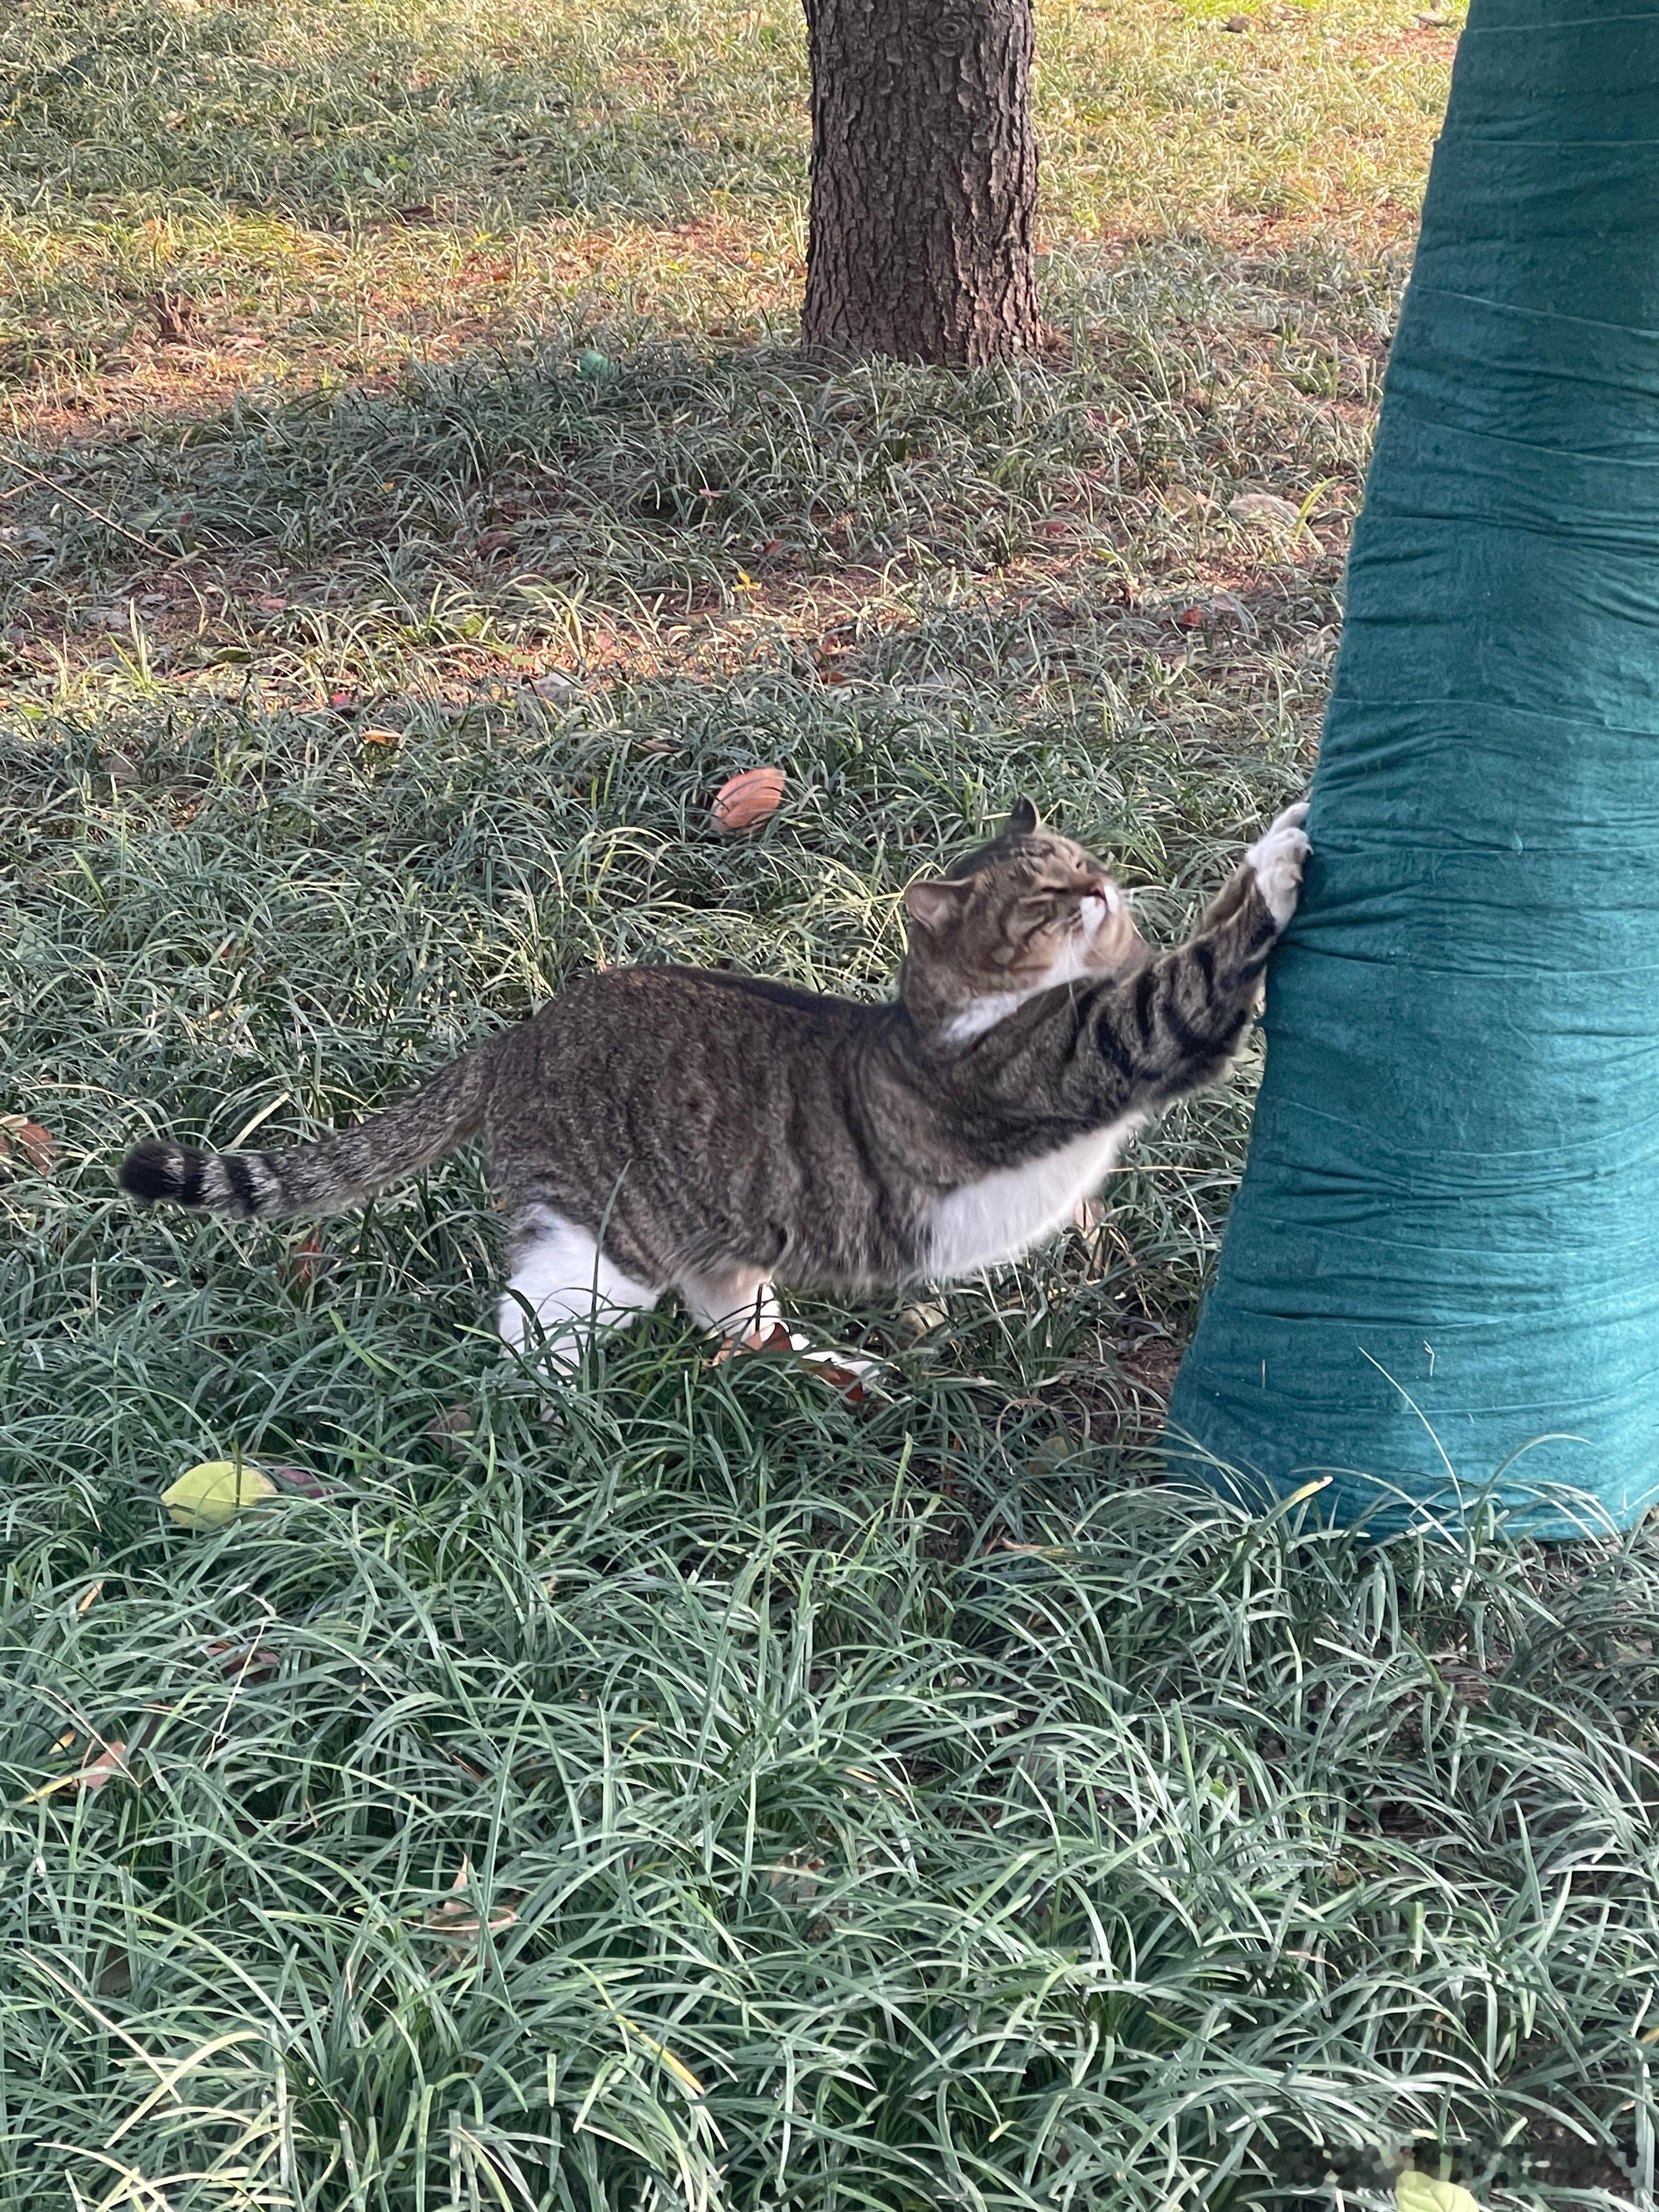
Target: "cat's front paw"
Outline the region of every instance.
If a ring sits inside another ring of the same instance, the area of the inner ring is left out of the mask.
[[[1246,864],[1251,868],[1261,896],[1279,928],[1283,929],[1294,913],[1310,847],[1304,825],[1309,809],[1307,802],[1298,802],[1284,810],[1246,853]]]

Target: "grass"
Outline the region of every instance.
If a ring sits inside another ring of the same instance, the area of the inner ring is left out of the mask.
[[[1544,1553],[1492,1528],[1369,1547],[1309,1517],[1159,1481],[1147,1446],[1243,1155],[1249,1077],[1175,1115],[1115,1179],[1102,1228],[926,1305],[810,1310],[814,1328],[879,1350],[896,1382],[861,1407],[771,1358],[716,1367],[671,1310],[593,1355],[556,1428],[488,1336],[495,1218],[467,1158],[311,1237],[132,1214],[112,1196],[113,1161],[147,1129],[274,1142],[361,1109],[599,960],[716,960],[870,995],[891,975],[904,880],[1025,791],[1116,856],[1154,933],[1172,933],[1310,765],[1338,623],[1337,585],[1450,36],[1391,2],[1230,10],[1158,1],[1042,11],[1046,353],[972,377],[805,364],[790,350],[801,240],[801,51],[792,11],[647,6],[33,2],[1,23],[0,348],[0,1109],[49,1130],[0,1180],[0,1473],[6,1696],[0,1702],[0,2201],[56,2212],[419,2212],[542,2205],[565,2212],[1054,2212],[1382,2205],[1402,2155],[1463,2175],[1492,2209],[1652,2205],[1657,1553],[1644,1534]],[[212,1533],[172,1527],[159,1493],[191,1462],[242,1453],[308,1484]],[[707,802],[725,775],[762,761],[788,770],[787,805],[753,840],[716,837]],[[1296,532],[1233,510],[1244,490],[1306,508]]]

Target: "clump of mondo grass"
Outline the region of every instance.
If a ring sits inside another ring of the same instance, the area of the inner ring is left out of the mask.
[[[595,1353],[550,1425],[541,1385],[489,1337],[495,1218],[469,1159],[310,1236],[128,1212],[110,1184],[120,1147],[150,1127],[274,1141],[359,1109],[599,958],[721,959],[864,994],[883,988],[905,877],[1020,787],[1120,854],[1156,928],[1175,926],[1293,779],[1292,731],[1269,714],[1174,747],[1165,719],[1032,667],[1030,625],[941,603],[910,634],[934,684],[899,656],[830,687],[777,665],[411,712],[397,744],[369,744],[338,712],[112,702],[14,724],[3,757],[8,1082],[59,1150],[0,1185],[0,1522],[7,1556],[4,1933],[16,1996],[0,2021],[18,2190],[107,2189],[110,2158],[185,2203],[1003,2205],[1373,2203],[1405,2144],[1442,2145],[1494,2205],[1616,2203],[1649,2145],[1644,2063],[1656,1951],[1652,1783],[1659,1562],[1643,1537],[1541,1555],[1492,1531],[1379,1547],[1152,1478],[1146,1346],[1177,1340],[1241,1154],[1246,1081],[1189,1106],[1115,1182],[1108,1231],[915,1310],[807,1310],[810,1327],[879,1349],[895,1379],[860,1407],[785,1359],[720,1365],[671,1310]],[[158,1494],[186,1464],[234,1455],[307,1471],[314,1487],[207,1534],[171,1527]],[[705,805],[721,775],[752,758],[784,763],[791,796],[756,838],[721,838]]]

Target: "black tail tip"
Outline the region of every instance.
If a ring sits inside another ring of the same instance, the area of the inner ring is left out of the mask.
[[[148,1201],[170,1201],[192,1206],[203,1203],[204,1155],[189,1148],[158,1142],[138,1146],[127,1156],[119,1170],[118,1180],[122,1188],[133,1197]]]

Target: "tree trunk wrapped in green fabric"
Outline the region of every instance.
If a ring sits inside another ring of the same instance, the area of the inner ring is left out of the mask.
[[[1332,1472],[1327,1502],[1379,1528],[1492,1486],[1540,1533],[1565,1533],[1583,1513],[1526,1499],[1536,1485],[1570,1485],[1625,1525],[1659,1497],[1659,15],[1583,0],[1473,0],[1387,382],[1379,436],[1350,565],[1346,625],[1314,788],[1308,886],[1268,987],[1268,1068],[1216,1285],[1174,1394],[1171,1431],[1279,1487]]]

